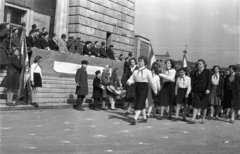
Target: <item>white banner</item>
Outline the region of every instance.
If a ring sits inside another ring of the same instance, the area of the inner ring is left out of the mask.
[[[82,67],[80,66],[82,65],[78,64],[65,62],[55,61],[54,62],[53,70],[57,72],[58,73],[76,74],[77,69]],[[87,68],[87,73],[93,75],[95,75],[95,73],[98,69],[99,70],[102,72],[104,68],[105,67],[103,67],[88,65]]]

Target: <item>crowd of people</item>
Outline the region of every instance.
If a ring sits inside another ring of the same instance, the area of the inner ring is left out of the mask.
[[[216,65],[211,69],[207,69],[207,64],[203,59],[197,60],[196,70],[191,71],[189,68],[180,68],[176,69],[173,61],[170,59],[165,61],[166,69],[163,73],[158,62],[153,63],[150,69],[146,68],[148,61],[146,57],[140,56],[138,59],[138,66],[137,64],[137,60],[130,55],[129,58],[127,58],[125,62],[124,73],[120,84],[118,80],[114,80],[115,69],[111,70],[109,66],[106,67],[101,74],[100,70],[96,72],[96,76],[93,82],[93,96],[94,100],[93,107],[94,110],[104,110],[108,109],[107,98],[111,105],[110,110],[115,110],[115,100],[117,96],[121,96],[125,102],[126,111],[125,116],[132,114],[132,108],[134,111],[134,117],[131,123],[132,125],[136,125],[138,123],[146,123],[149,118],[155,118],[161,120],[167,117],[169,120],[180,121],[179,114],[181,113],[183,121],[195,124],[197,119],[201,118],[201,123],[205,125],[205,119],[216,120],[223,117],[230,120],[231,124],[235,122],[235,117],[240,118],[240,76],[235,65],[230,65],[228,71],[222,74],[220,66]],[[86,74],[87,61],[82,61],[83,66],[78,71],[76,77],[77,89],[83,89],[87,88],[87,77],[78,77]],[[85,95],[89,92],[85,90],[85,94],[76,92],[78,96],[78,101],[75,109],[82,111],[84,110],[81,105]],[[102,108],[98,108],[98,103],[102,103]],[[139,120],[139,117],[142,112],[143,118]],[[80,73],[80,70],[84,70],[85,73]],[[77,79],[85,79],[85,81],[80,81]],[[116,92],[121,88],[121,93]],[[190,113],[192,118],[188,119]],[[175,117],[171,116],[175,113]],[[112,86],[114,88],[108,88]]]
[[[111,105],[110,110],[116,110],[115,105],[117,96],[121,96],[126,104],[126,116],[132,115],[132,106],[135,114],[131,123],[135,125],[139,122],[146,123],[149,118],[155,118],[159,120],[166,118],[166,113],[169,120],[179,120],[179,114],[182,113],[182,120],[195,123],[197,118],[201,117],[201,123],[205,125],[205,120],[207,115],[209,120],[217,120],[224,115],[233,124],[235,120],[235,117],[240,118],[240,75],[237,71],[237,65],[230,65],[229,70],[223,73],[218,65],[214,66],[211,70],[207,68],[206,62],[202,59],[198,60],[196,66],[196,70],[191,70],[187,68],[176,68],[173,61],[169,59],[165,61],[166,69],[163,73],[158,62],[154,62],[149,70],[147,67],[148,61],[146,57],[140,56],[137,61],[130,52],[129,55],[125,60],[123,73],[121,81],[118,80],[118,69],[106,66],[102,72],[99,70],[95,72],[96,76],[93,82],[93,93],[92,98],[95,100],[91,109],[100,110],[97,104],[102,103],[102,110],[107,110],[109,101]],[[23,23],[20,29],[15,28],[11,30],[13,34],[9,34],[10,24],[0,24],[0,65],[7,65],[7,76],[5,81],[1,84],[8,88],[7,95],[7,105],[12,106],[17,105],[12,103],[13,91],[19,89],[19,76],[22,68],[24,67],[19,60],[21,56],[20,51],[20,41],[24,36],[22,34],[25,24]],[[114,52],[106,52],[104,41],[99,48],[97,40],[93,45],[90,41],[84,43],[78,37],[76,42],[71,36],[68,42],[65,41],[66,35],[62,35],[61,39],[57,39],[55,34],[51,40],[48,40],[48,34],[44,28],[40,32],[34,24],[27,38],[27,43],[30,50],[35,47],[47,50],[51,50],[83,55],[114,59]],[[87,67],[88,63],[85,59],[82,63],[82,67],[77,70],[75,78],[76,86],[77,103],[73,106],[77,110],[84,111],[82,104],[88,92],[88,80]],[[41,56],[36,56],[34,62],[30,67],[29,80],[28,84],[32,87],[30,104],[37,107],[36,98],[36,87],[42,87],[42,69],[40,64],[42,60]],[[10,37],[12,48],[6,44]],[[192,114],[191,120],[187,120],[188,114]],[[142,112],[143,118],[139,121],[139,117]],[[171,115],[175,112],[175,118]]]

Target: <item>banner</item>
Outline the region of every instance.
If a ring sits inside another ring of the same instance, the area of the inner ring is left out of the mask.
[[[57,52],[56,51],[37,49],[37,48],[32,50],[31,64],[32,64],[36,56],[38,55],[42,57],[42,61],[39,65],[43,68],[42,69],[43,76],[64,77],[75,77],[76,70],[81,67],[81,61],[83,60],[87,60],[89,64],[87,70],[90,78],[93,78],[95,75],[95,71],[100,70],[102,71],[105,66],[108,65],[112,67],[113,68],[118,68],[118,74],[117,72],[119,79],[120,79],[123,73],[124,62],[120,61],[116,61],[94,57],[91,57],[79,55],[69,54]]]

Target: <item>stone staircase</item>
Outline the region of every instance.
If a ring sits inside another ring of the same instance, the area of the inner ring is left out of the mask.
[[[38,93],[37,98],[37,104],[38,102],[40,108],[65,108],[72,107],[72,105],[77,102],[76,101],[77,96],[75,94],[75,89],[76,87],[74,78],[69,78],[63,77],[65,78],[57,77],[43,76],[42,83],[43,83],[43,87],[37,89]],[[7,89],[4,87],[0,87],[0,110],[13,110],[30,109],[34,109],[33,106],[29,105],[21,105],[13,107],[9,107],[5,105],[6,103],[6,97]],[[88,80],[89,89],[89,93],[86,97],[86,99],[84,103],[83,104],[84,107],[88,107],[90,103],[94,102],[93,101],[91,97],[92,97],[93,85],[92,87],[93,82],[93,78]],[[6,73],[0,73],[0,84],[6,75]],[[123,100],[119,99],[117,100],[118,104],[117,103],[118,107],[122,101]],[[16,92],[14,95],[14,102],[16,98]]]

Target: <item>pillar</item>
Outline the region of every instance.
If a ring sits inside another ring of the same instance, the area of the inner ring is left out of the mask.
[[[4,19],[4,12],[5,4],[5,0],[0,0],[0,23],[3,23]]]
[[[66,34],[67,37],[68,35],[68,14],[69,4],[69,0],[56,0],[56,9],[55,16],[54,29],[54,33],[55,33],[59,36],[57,37],[61,37],[62,34]]]

